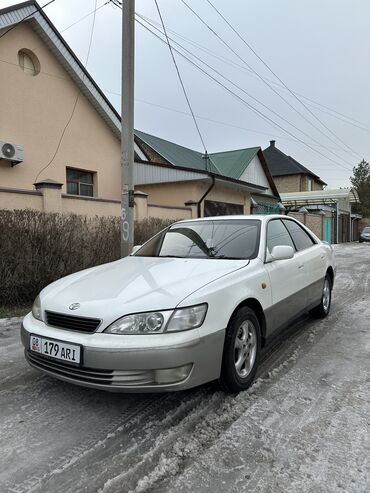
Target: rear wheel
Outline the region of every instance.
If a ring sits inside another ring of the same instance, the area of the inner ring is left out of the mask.
[[[332,286],[331,277],[327,274],[326,275],[323,286],[321,301],[319,305],[310,311],[310,315],[315,318],[325,318],[329,313],[331,304]]]
[[[247,389],[253,381],[257,370],[261,344],[260,325],[258,320],[253,310],[248,307],[242,307],[232,318],[228,327],[225,340],[222,367],[220,380],[220,384],[223,389],[228,392],[237,392]]]

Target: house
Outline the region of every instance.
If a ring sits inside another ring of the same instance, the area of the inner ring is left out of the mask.
[[[271,140],[270,145],[263,153],[278,190],[287,214],[292,215],[312,229],[318,237],[330,243],[338,243],[352,241],[358,239],[358,233],[360,216],[352,213],[352,203],[358,201],[358,197],[355,191],[351,189],[326,189],[326,184],[314,173],[294,159],[277,148],[275,140]]]
[[[91,215],[118,215],[120,210],[120,160],[121,152],[119,115],[43,11],[34,0],[0,10],[0,28],[2,34],[11,27],[16,26],[1,38],[0,47],[0,152],[6,143],[14,147],[21,156],[20,162],[9,159],[0,159],[0,208],[32,208],[45,211],[70,212]],[[136,144],[135,154],[145,161],[146,157]],[[26,16],[26,21],[19,23]]]
[[[160,159],[151,154],[152,162],[142,162],[138,159],[135,169],[135,182],[141,191],[149,195],[149,203],[153,202],[164,207],[171,207],[173,214],[178,214],[184,206],[192,209],[191,217],[232,214],[269,213],[280,212],[279,197],[276,187],[266,164],[261,148],[257,147],[213,153],[207,155],[137,130],[135,134],[142,149],[147,153],[151,149],[155,150]],[[154,204],[148,204],[149,208]],[[255,206],[260,207],[257,211]]]
[[[120,116],[35,0],[29,1],[0,10],[0,34],[12,28],[0,41],[0,208],[31,208],[43,211],[83,214],[89,216],[120,215],[121,169]],[[260,147],[206,155],[136,130],[135,137],[135,217],[139,219],[152,216],[171,219],[195,217],[213,214],[278,211],[279,196]]]
[[[276,141],[271,139],[270,146],[263,151],[264,156],[274,180],[279,193],[285,193],[321,190],[327,185],[318,176],[290,156],[287,155],[276,147]]]

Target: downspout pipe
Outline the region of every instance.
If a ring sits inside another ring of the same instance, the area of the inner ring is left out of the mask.
[[[209,187],[197,203],[197,213],[199,219],[201,216],[201,205],[202,203],[213,188],[214,188],[215,184],[215,178],[212,174],[211,177],[212,181],[210,186]]]

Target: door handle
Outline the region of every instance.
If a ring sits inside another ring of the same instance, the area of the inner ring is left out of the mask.
[[[298,266],[298,269],[302,269],[304,266],[304,264],[302,264]]]

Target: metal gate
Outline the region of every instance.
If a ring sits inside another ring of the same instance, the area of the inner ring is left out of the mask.
[[[324,218],[324,241],[329,242],[327,243],[332,243],[332,219],[330,218]]]

